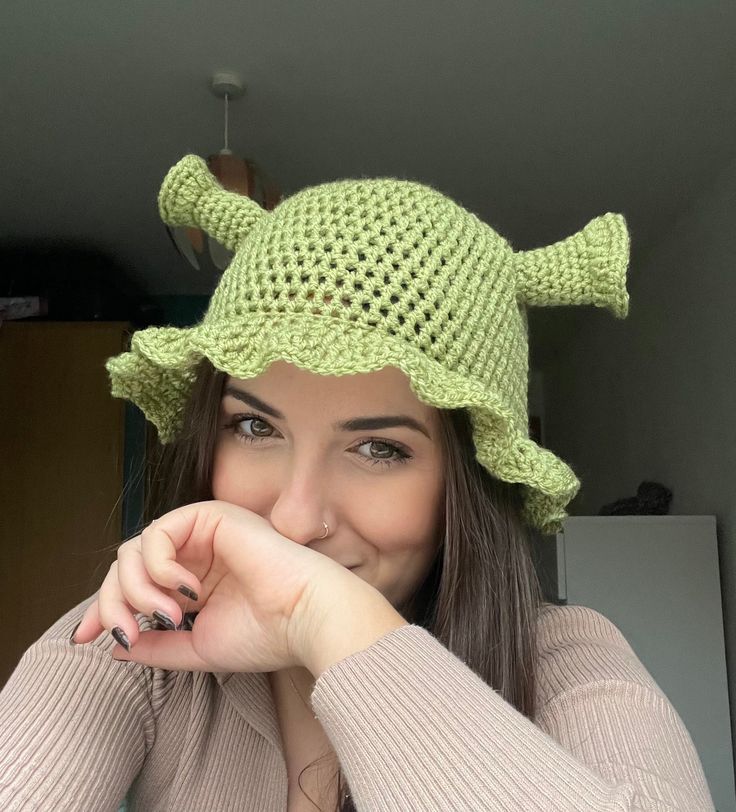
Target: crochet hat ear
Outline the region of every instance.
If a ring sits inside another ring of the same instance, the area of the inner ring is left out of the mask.
[[[624,217],[619,214],[607,213],[592,220],[578,233],[547,247],[515,253],[513,260],[517,276],[517,298],[528,305],[569,305],[592,304],[599,307],[607,307],[618,319],[627,316],[629,298],[626,289],[626,273],[629,261],[629,235]]]
[[[163,221],[171,226],[199,227],[230,250],[234,251],[258,220],[269,215],[256,202],[243,195],[225,190],[209,170],[205,161],[197,155],[187,155],[171,168],[165,177],[158,196],[159,213]]]

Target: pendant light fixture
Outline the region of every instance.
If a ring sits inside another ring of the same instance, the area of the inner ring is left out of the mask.
[[[229,102],[243,95],[245,88],[239,76],[231,72],[219,72],[212,77],[210,86],[213,94],[224,100],[224,147],[216,154],[211,155],[206,159],[209,169],[225,189],[251,198],[268,211],[272,210],[281,199],[280,191],[276,186],[254,162],[235,156],[229,147]],[[234,253],[198,228],[166,226],[167,231],[179,253],[197,270],[208,271],[212,277],[217,277],[229,265]]]

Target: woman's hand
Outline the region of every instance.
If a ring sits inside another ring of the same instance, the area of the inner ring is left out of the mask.
[[[136,537],[122,544],[94,603],[89,606],[74,636],[76,643],[93,641],[103,630],[121,629],[132,647],[128,656],[118,647],[119,657],[171,670],[235,671],[264,672],[306,663],[314,653],[310,649],[324,622],[331,595],[340,594],[342,601],[353,593],[388,603],[374,588],[330,558],[280,535],[266,520],[252,511],[221,501],[206,501],[183,506],[160,517]],[[182,605],[199,612],[192,631],[140,631],[134,613],[163,613],[177,628],[182,621]],[[196,595],[194,604],[184,594]]]

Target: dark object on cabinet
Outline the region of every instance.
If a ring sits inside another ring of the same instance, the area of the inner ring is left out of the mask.
[[[122,265],[109,255],[93,246],[54,240],[35,240],[31,243],[7,241],[0,243],[0,297],[37,296],[48,302],[48,312],[42,317],[35,317],[27,320],[72,321],[127,321],[139,327],[162,323],[163,316],[158,305],[132,282]]]
[[[600,508],[599,515],[668,515],[673,493],[661,483],[644,481],[638,487],[636,496],[623,498]]]

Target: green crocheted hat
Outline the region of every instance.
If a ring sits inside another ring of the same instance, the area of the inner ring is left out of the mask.
[[[471,416],[477,460],[497,478],[525,485],[525,519],[545,533],[556,532],[580,484],[568,465],[529,438],[527,409],[528,345],[526,305],[594,304],[624,318],[629,304],[625,283],[630,241],[623,216],[605,213],[568,238],[547,247],[517,252],[486,223],[435,189],[416,182],[391,178],[341,180],[309,187],[283,200],[269,213],[247,197],[223,190],[200,157],[187,155],[166,176],[159,195],[160,216],[171,226],[198,226],[235,252],[200,323],[190,328],[154,327],[134,333],[130,350],[106,361],[114,396],[131,399],[155,426],[164,444],[177,436],[197,364],[205,355],[216,368],[241,379],[258,375],[277,358],[318,374],[335,375],[369,372],[391,365],[403,370],[419,400],[441,409],[467,408]]]

